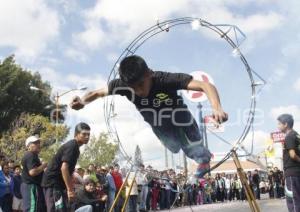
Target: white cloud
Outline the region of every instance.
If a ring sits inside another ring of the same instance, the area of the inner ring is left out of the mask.
[[[153,0],[155,1],[135,0],[124,1],[118,0],[98,0],[94,7],[83,12],[83,17],[85,21],[85,30],[74,35],[76,41],[88,46],[92,49],[94,49],[102,44],[108,45],[117,42],[120,44],[127,43],[134,38],[141,32],[148,27],[154,25],[158,19],[162,21],[174,17],[186,16],[187,13],[194,17],[201,17],[212,23],[226,23],[238,25],[244,31],[258,38],[260,33],[260,35],[270,31],[280,26],[283,19],[281,15],[274,12],[268,12],[251,14],[247,16],[236,14],[229,10],[230,5],[240,6],[240,2],[226,1],[203,1],[199,2],[191,0],[187,1],[179,0],[165,1]],[[243,1],[245,8],[249,2]],[[214,36],[212,32],[210,36]]]
[[[298,91],[300,91],[300,78],[298,79],[297,80],[294,85],[294,88]]]
[[[274,84],[278,83],[286,76],[287,70],[287,65],[285,64],[277,64],[277,68],[276,66],[273,72],[272,70],[272,75],[270,75],[266,81],[267,81],[267,83],[265,87],[265,88],[270,90],[270,89]]]
[[[67,57],[72,59],[76,61],[76,60],[82,62],[82,63],[86,63],[88,60],[88,56],[82,51],[80,51],[74,48],[69,48],[67,49],[66,49],[64,53]]]
[[[114,63],[116,60],[117,62],[117,60],[119,56],[119,54],[115,52],[109,52],[111,53],[107,53],[106,59],[108,59],[106,60],[112,63]]]
[[[98,74],[88,75],[83,74],[79,75],[73,74],[65,74],[48,67],[42,67],[40,68],[34,68],[31,70],[37,70],[41,75],[43,80],[50,82],[50,83],[53,88],[53,92],[63,92],[70,89],[82,87],[88,87],[89,90],[91,90],[99,88],[105,85],[106,84],[106,80],[105,79],[102,75]]]
[[[85,21],[85,30],[74,35],[74,41],[78,46],[81,43],[85,45],[91,49],[95,49],[102,46],[110,44],[114,44],[117,40],[119,44],[126,43],[131,39],[132,39],[145,28],[151,25],[155,24],[156,20],[166,18],[173,12],[186,7],[185,1],[181,0],[169,1],[161,1],[157,0],[151,1],[143,1],[131,0],[127,1],[115,0],[98,0],[94,7],[84,11],[83,13],[83,17]]]
[[[252,143],[253,141],[253,154],[259,154],[266,149],[266,148],[268,144],[267,142],[270,137],[270,133],[269,133],[259,130],[255,131],[254,132],[254,137],[252,142],[252,133],[250,132],[247,136],[244,142],[243,141],[243,145],[247,151],[251,153]]]
[[[276,5],[277,4],[280,11],[280,13],[284,14],[285,18],[285,20],[283,24],[283,29],[281,33],[280,34],[282,38],[281,52],[286,59],[294,60],[297,61],[300,53],[300,49],[299,45],[295,45],[300,42],[300,31],[299,27],[300,21],[299,13],[300,3],[298,0],[290,0],[285,2],[281,1],[276,1]]]
[[[241,27],[240,28],[245,30],[246,33],[256,33],[267,32],[272,30],[280,26],[282,22],[283,18],[282,16],[274,12],[268,12],[270,13],[262,14],[258,14],[252,15],[248,17],[243,18],[239,20],[238,21],[237,25]]]
[[[88,24],[87,30],[84,31],[75,35],[73,35],[74,37],[74,42],[77,43],[82,43],[88,47],[90,49],[97,49],[99,46],[104,45],[106,40],[110,40],[105,36],[104,32],[93,23],[89,23],[91,24]]]
[[[72,12],[76,12],[77,9],[78,11],[79,7],[79,6],[77,2],[75,1],[63,0],[59,0],[56,2],[61,8],[62,6],[63,10],[66,14],[70,14]]]
[[[16,56],[24,57],[26,59],[31,59],[37,56],[44,51],[48,43],[56,37],[58,36],[60,24],[57,12],[47,6],[44,0],[34,0],[22,1],[14,0],[6,1],[2,0],[0,10],[0,23],[1,27],[0,36],[0,47],[12,47],[15,51]]]

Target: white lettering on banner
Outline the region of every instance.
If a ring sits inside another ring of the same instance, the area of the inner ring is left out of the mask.
[[[280,132],[272,132],[271,135],[271,137],[275,144],[276,143],[281,143],[279,142],[284,143],[285,139],[285,135],[286,136],[284,133]]]

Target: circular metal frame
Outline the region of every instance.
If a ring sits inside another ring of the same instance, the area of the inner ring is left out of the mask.
[[[218,34],[220,38],[225,40],[233,49],[235,53],[240,59],[244,66],[249,78],[251,90],[250,107],[246,124],[241,134],[232,148],[232,150],[238,149],[251,129],[253,129],[253,123],[255,115],[256,99],[257,92],[256,87],[259,85],[265,84],[265,82],[256,72],[252,70],[245,57],[240,50],[239,47],[241,43],[246,37],[242,31],[237,27],[233,25],[223,24],[212,24],[200,18],[184,17],[164,21],[162,22],[158,22],[141,33],[131,42],[121,54],[115,63],[108,77],[107,84],[118,76],[118,70],[120,61],[124,58],[133,54],[146,42],[153,37],[164,32],[169,32],[170,29],[177,26],[191,24],[197,27],[203,27],[211,30]],[[120,152],[126,159],[132,163],[131,159],[126,152],[119,138],[117,130],[112,120],[114,116],[114,97],[110,98],[105,98],[104,111],[105,120],[109,133],[118,144]],[[229,151],[222,160],[213,167],[211,167],[211,170],[215,169],[231,156],[231,151]],[[254,79],[256,75],[263,83],[256,83]]]

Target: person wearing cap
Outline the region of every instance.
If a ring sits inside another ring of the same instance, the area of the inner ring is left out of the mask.
[[[40,143],[40,139],[36,136],[31,136],[26,139],[25,145],[27,149],[21,161],[22,167],[23,167],[22,172],[22,177],[21,192],[23,200],[23,211],[32,211],[36,212],[45,210],[45,205],[43,191],[41,185],[41,181],[43,176],[44,170],[47,166],[47,163],[43,162],[42,164],[38,156],[41,150]]]
[[[83,180],[84,172],[85,172],[83,168],[82,169],[80,165],[76,165],[75,168],[75,170],[73,174],[73,180],[75,192],[82,188],[82,187],[84,183],[84,178]]]
[[[293,116],[289,114],[282,114],[277,118],[278,122],[278,127],[280,131],[286,134],[283,150],[283,161],[284,173],[286,180],[286,185],[287,189],[286,196],[287,207],[290,212],[300,212],[300,137],[298,133],[293,129],[294,121]],[[291,192],[293,193],[290,196],[289,193]]]
[[[72,176],[80,154],[79,147],[83,145],[88,143],[90,136],[90,127],[88,124],[81,122],[75,126],[75,130],[74,139],[71,140],[63,144],[58,150],[51,160],[45,173],[43,177],[42,184],[44,191],[47,209],[47,212],[62,211],[68,211],[68,206],[72,206],[72,203],[75,199],[75,191]]]

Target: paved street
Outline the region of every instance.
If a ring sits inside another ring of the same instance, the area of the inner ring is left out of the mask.
[[[218,203],[206,205],[197,206],[193,206],[191,211],[190,207],[179,208],[177,209],[173,209],[170,211],[179,212],[190,212],[195,211],[193,212],[201,211],[205,211],[230,212],[248,212],[252,211],[250,210],[248,202],[244,201],[245,202],[236,201],[235,202],[225,203]],[[286,205],[285,199],[261,199],[263,200],[258,201],[258,203],[262,212],[276,211],[281,212],[288,212]]]

